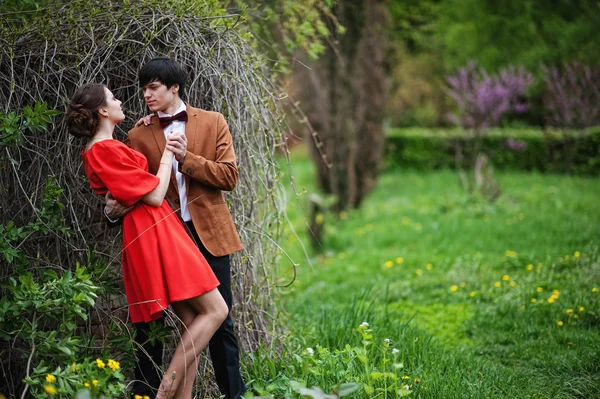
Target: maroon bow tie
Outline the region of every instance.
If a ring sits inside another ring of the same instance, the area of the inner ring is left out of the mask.
[[[163,129],[169,125],[172,122],[176,120],[181,120],[179,121],[187,122],[188,120],[188,116],[186,111],[182,111],[172,116],[164,117],[159,117],[159,121],[160,125]]]

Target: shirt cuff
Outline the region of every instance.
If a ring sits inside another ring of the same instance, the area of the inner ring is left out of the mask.
[[[104,215],[110,223],[114,223],[118,222],[119,218],[115,219],[112,218],[108,216],[108,214],[106,212],[106,207],[104,207],[103,210]]]

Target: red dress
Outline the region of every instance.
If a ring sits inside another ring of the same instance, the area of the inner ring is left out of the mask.
[[[179,218],[165,201],[158,208],[142,203],[141,198],[156,188],[160,178],[149,173],[147,161],[144,155],[115,140],[103,140],[93,145],[89,150],[82,153],[83,165],[92,188],[97,194],[105,195],[108,190],[118,202],[126,206],[135,207],[123,217],[122,232],[123,236],[122,269],[127,298],[132,322],[150,321],[161,317],[161,311],[167,308],[171,302],[185,300],[205,293],[217,287],[219,283],[207,262],[185,230]]]

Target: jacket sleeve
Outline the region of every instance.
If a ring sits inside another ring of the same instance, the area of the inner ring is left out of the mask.
[[[179,163],[178,168],[180,172],[204,185],[217,189],[226,191],[230,191],[234,188],[238,181],[238,172],[236,163],[232,137],[223,115],[219,114],[217,124],[217,131],[216,154],[214,161],[209,160],[202,156],[192,153],[188,150],[183,163]]]

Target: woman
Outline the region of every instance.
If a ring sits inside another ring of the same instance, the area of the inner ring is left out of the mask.
[[[104,195],[109,191],[120,204],[134,207],[123,219],[123,236],[122,269],[132,323],[155,320],[171,304],[186,328],[160,386],[157,398],[191,398],[200,353],[228,314],[227,306],[217,289],[218,282],[208,264],[184,229],[181,223],[164,199],[169,183],[174,154],[166,147],[156,176],[148,173],[146,157],[113,138],[114,126],[125,119],[120,103],[105,85],[91,84],[80,87],[74,94],[67,117],[67,126],[72,135],[88,139],[82,154],[83,166],[91,186],[97,194]],[[181,302],[190,306],[178,306]]]

